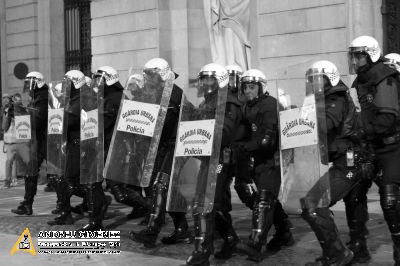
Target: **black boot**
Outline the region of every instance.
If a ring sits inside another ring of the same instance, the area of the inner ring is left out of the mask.
[[[274,215],[274,224],[276,232],[275,233],[272,239],[268,242],[267,247],[268,249],[273,250],[280,250],[282,246],[291,246],[295,243],[294,242],[293,236],[290,230],[291,226],[291,224],[286,213],[285,213],[281,204],[278,200],[276,206],[276,207]]]
[[[56,192],[57,198],[56,208],[51,211],[52,214],[60,214],[62,211],[61,195],[63,187],[62,183],[63,177],[59,176],[52,175],[48,175],[49,184],[50,182],[53,186]]]
[[[356,263],[366,263],[370,261],[371,257],[368,250],[367,245],[365,232],[367,231],[365,222],[358,223],[360,222],[353,222],[355,223],[348,223],[349,225],[351,224],[350,229],[350,240],[347,244],[347,247],[352,251],[354,255],[353,262]]]
[[[273,224],[273,219],[276,202],[275,196],[271,193],[266,190],[261,190],[260,194],[256,202],[254,207],[252,220],[253,227],[249,242],[246,244],[248,249],[247,253],[248,255],[248,259],[254,261],[258,262],[262,260],[261,250],[266,241],[268,232]]]
[[[185,215],[185,213],[180,213],[176,212],[174,213],[170,213],[171,217],[172,217],[175,228],[173,232],[173,233],[168,236],[161,239],[161,242],[166,245],[171,245],[179,243],[184,243],[188,244],[192,242],[192,238],[188,230],[188,226],[187,221]]]
[[[213,256],[217,259],[228,259],[232,257],[232,253],[236,246],[240,241],[232,225],[232,219],[230,214],[217,211],[215,215],[215,220],[216,228],[219,233],[220,234],[224,241],[223,245],[220,251],[216,252]]]
[[[61,203],[58,201],[57,200],[56,208],[51,211],[52,214],[60,214],[62,212],[61,207]]]
[[[20,203],[20,205],[16,208],[18,209],[12,209],[11,211],[16,214],[21,215],[32,215],[33,211],[32,209],[32,205],[34,200],[34,196],[36,195],[37,191],[37,186],[38,176],[28,176],[24,178],[25,180],[25,192],[24,201]]]
[[[393,258],[395,262],[394,266],[400,266],[400,246],[393,245]]]
[[[59,198],[59,203],[56,205],[60,207],[61,212],[54,220],[46,222],[50,225],[59,225],[71,224],[75,223],[71,215],[70,197],[71,197],[70,191],[68,190],[68,186],[67,182],[65,182],[64,178],[60,178],[57,182],[57,187]]]
[[[151,207],[147,199],[141,195],[141,188],[133,186],[128,187],[123,184],[113,182],[115,183],[110,183],[111,187],[111,192],[114,196],[115,200],[120,203],[133,207],[132,212],[126,217],[129,219],[134,219],[144,217]]]
[[[338,231],[333,219],[331,211],[327,207],[323,208],[315,208],[315,205],[305,199],[301,199],[301,205],[303,210],[302,215],[303,219],[308,223],[314,232],[320,244],[324,254],[313,262],[306,263],[306,266],[344,266],[351,262],[353,258],[353,254],[352,251],[345,247],[339,237]]]
[[[102,186],[102,182],[98,182],[93,184],[87,188],[87,196],[89,211],[89,223],[78,230],[81,231],[94,231],[103,230],[102,222],[105,214],[111,201],[111,197],[105,195]]]
[[[127,216],[128,219],[135,219],[143,217],[145,217],[148,212],[148,209],[146,207],[137,205],[138,206],[133,207],[131,211]]]
[[[67,225],[75,223],[72,217],[70,212],[61,212],[54,220],[46,222],[49,223],[47,224],[52,226],[55,225]]]
[[[152,191],[152,203],[151,212],[147,226],[147,228],[137,233],[130,231],[130,238],[134,241],[138,242],[143,243],[145,247],[150,248],[154,248],[156,245],[156,240],[158,236],[165,219],[165,213],[167,192],[169,180],[169,175],[160,172],[157,176],[156,182],[154,183]]]
[[[84,215],[85,212],[88,212],[88,204],[86,198],[84,198],[83,202],[75,206],[71,207],[71,211],[74,213],[81,215]]]
[[[195,232],[195,249],[190,257],[186,261],[186,265],[206,266],[210,265],[209,260],[210,255],[213,254],[214,249],[213,244],[213,222],[214,224],[213,214],[202,214],[198,213],[193,215]]]

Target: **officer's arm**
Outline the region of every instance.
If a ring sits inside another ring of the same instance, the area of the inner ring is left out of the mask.
[[[397,117],[399,116],[398,90],[396,80],[392,77],[388,77],[378,84],[374,102],[377,109],[376,116],[372,123],[372,127],[369,129],[374,131],[369,133],[375,134],[383,134],[389,129],[393,127]]]
[[[118,112],[118,105],[120,105],[115,103],[111,100],[106,102],[105,101],[104,108],[104,129],[107,129],[111,127],[115,122],[117,118]]]
[[[235,133],[235,127],[238,125],[235,125],[235,121],[237,120],[236,115],[235,108],[238,108],[233,104],[228,102],[226,105],[225,115],[224,119],[223,130],[222,135],[221,148],[229,146],[229,145],[232,141]]]
[[[273,143],[275,143],[277,134],[277,106],[268,106],[260,116],[260,122],[257,126],[257,130],[253,131],[252,137],[250,141],[245,143],[245,147],[247,151],[252,152],[250,151],[255,151],[261,149],[267,150],[274,146]]]
[[[75,128],[80,127],[80,105],[78,104],[74,104],[65,112],[68,112],[68,117],[67,121],[68,125],[68,128]]]
[[[326,122],[326,130],[329,131],[335,129],[333,128],[338,128],[343,121],[344,119],[344,113],[346,101],[345,97],[342,97],[333,95],[331,96],[326,98],[325,108]]]

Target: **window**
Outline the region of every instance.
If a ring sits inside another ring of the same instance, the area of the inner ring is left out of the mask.
[[[91,28],[90,5],[90,0],[64,0],[65,33],[65,57],[66,71],[73,69],[81,70],[86,75],[91,76]]]

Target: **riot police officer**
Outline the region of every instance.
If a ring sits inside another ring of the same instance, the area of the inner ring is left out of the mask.
[[[147,224],[146,228],[137,233],[133,231],[130,232],[130,238],[134,241],[143,243],[145,247],[150,248],[155,247],[155,243],[163,225],[165,218],[166,199],[173,159],[179,116],[182,93],[182,89],[174,84],[172,90],[167,112],[159,144],[155,165],[153,171],[151,185],[146,190],[146,194],[150,195],[151,202],[150,213],[147,219]],[[167,244],[173,244],[179,242],[190,242],[187,222],[185,218],[185,213],[170,212],[169,214],[173,220],[175,227],[174,232],[168,237],[161,240]],[[161,58],[154,58],[147,62],[144,67],[144,71],[154,69],[160,74],[161,78],[165,81],[169,73],[170,67],[167,61]],[[174,73],[176,79],[179,75]]]
[[[219,160],[220,170],[217,170],[217,176],[214,201],[214,208],[209,212],[202,210],[198,210],[194,206],[193,213],[195,236],[195,249],[190,257],[186,261],[186,265],[209,265],[209,257],[214,251],[213,239],[214,231],[214,226],[224,240],[224,245],[221,251],[216,253],[216,257],[221,258],[230,258],[232,250],[239,241],[239,239],[234,230],[232,224],[232,219],[229,212],[232,210],[231,201],[230,186],[232,174],[230,164],[231,150],[230,145],[235,138],[235,130],[240,125],[241,117],[240,103],[233,93],[228,91],[225,109],[225,114],[222,132],[222,137],[219,156]],[[203,66],[198,75],[199,85],[199,91],[203,94],[205,99],[201,105],[205,109],[210,111],[203,114],[199,114],[203,120],[211,117],[203,117],[215,112],[216,106],[216,102],[219,95],[218,91],[227,86],[229,82],[229,78],[227,70],[219,64],[212,63]],[[208,193],[206,192],[200,192],[203,186],[201,182],[206,182],[209,177],[199,174],[200,178],[207,179],[197,182],[196,193]],[[236,74],[231,78],[236,79]]]
[[[277,100],[267,92],[265,75],[259,70],[255,69],[251,69],[242,74],[241,81],[241,89],[247,101],[244,108],[244,123],[247,129],[246,138],[234,144],[234,149],[239,153],[246,154],[248,164],[251,167],[250,174],[257,187],[257,192],[254,197],[247,197],[250,202],[246,204],[251,207],[253,211],[252,224],[253,227],[251,236],[246,248],[249,255],[249,259],[257,261],[261,261],[261,250],[266,241],[267,235],[270,228],[274,222],[275,213],[282,213],[281,217],[287,217],[282,208],[277,198],[281,181],[279,165],[276,165],[274,156],[278,150],[278,131]],[[285,226],[282,231],[289,231],[288,226]]]
[[[53,220],[48,222],[49,225],[55,225],[72,224],[74,221],[71,215],[70,197],[74,195],[84,198],[85,196],[85,192],[84,188],[79,181],[80,174],[78,165],[80,165],[80,102],[80,90],[83,86],[87,86],[85,80],[84,74],[78,70],[70,70],[64,76],[70,91],[68,103],[64,111],[64,116],[67,122],[63,124],[67,133],[66,156],[66,162],[63,176],[57,176],[55,180],[55,185],[59,200],[60,214]]]
[[[358,75],[352,86],[356,88],[361,108],[361,116],[365,133],[363,137],[365,142],[373,146],[376,154],[375,165],[378,174],[376,182],[379,187],[380,199],[382,210],[392,236],[394,250],[393,254],[396,265],[400,265],[400,207],[399,203],[400,193],[399,185],[400,181],[399,175],[400,169],[400,138],[399,115],[399,92],[398,71],[385,65],[381,57],[381,50],[377,41],[369,36],[361,36],[354,39],[349,46],[349,72]],[[363,260],[368,260],[369,256],[366,246],[365,236],[366,228],[365,223],[368,218],[366,194],[371,184],[370,182],[361,185],[346,202],[346,209],[347,219],[351,221],[350,232],[351,239],[349,248],[355,251],[355,258],[359,257]]]
[[[38,72],[31,72],[26,75],[24,86],[24,92],[29,92],[29,97],[30,101],[27,107],[20,105],[16,106],[15,110],[15,114],[20,113],[30,114],[31,124],[33,130],[31,139],[24,149],[24,143],[17,143],[17,157],[21,157],[20,163],[24,164],[21,169],[17,163],[17,174],[22,170],[26,173],[23,173],[25,181],[25,192],[24,199],[16,209],[12,209],[11,211],[19,215],[32,215],[32,206],[37,190],[37,182],[41,164],[46,157],[47,120],[48,102],[48,87],[44,80],[43,75]],[[30,154],[22,154],[28,152]]]
[[[314,92],[316,98],[323,96],[325,105],[325,114],[318,114],[326,123],[327,140],[328,150],[328,158],[332,165],[329,170],[329,174],[322,176],[319,180],[301,201],[302,209],[302,217],[309,223],[321,245],[324,254],[313,262],[305,264],[310,266],[315,265],[345,265],[353,259],[353,254],[341,241],[329,207],[318,207],[317,197],[322,183],[330,182],[330,202],[329,206],[331,206],[348,194],[362,179],[372,175],[372,159],[366,157],[367,152],[361,147],[358,139],[359,133],[362,130],[360,116],[348,92],[347,86],[340,80],[340,76],[337,68],[334,64],[328,61],[318,61],[311,66],[306,73],[307,83],[307,88],[320,87],[324,89],[319,92]],[[329,175],[329,181],[326,180]]]
[[[162,161],[166,160],[166,164],[163,173],[168,174],[172,163],[172,159],[165,158],[173,142],[170,138],[175,136],[177,121],[174,120],[174,114],[176,118],[179,114],[179,106],[182,92],[180,88],[174,84],[170,99],[170,105],[163,125],[163,129],[159,143],[156,160],[154,166],[151,184],[155,181],[156,176],[164,162]],[[111,187],[111,192],[117,201],[133,207],[132,211],[128,218],[138,218],[143,216],[148,213],[151,207],[148,199],[154,195],[150,185],[148,189],[145,189],[147,198],[142,196],[142,189],[140,186],[128,185],[114,181],[115,179],[108,181]],[[151,89],[155,89],[157,93],[162,93],[159,88],[163,88],[171,74],[177,76],[171,69],[167,61],[161,58],[153,58],[144,64],[143,74],[146,79],[147,89],[145,93],[152,94]],[[143,86],[143,80],[135,80],[138,78],[144,79],[138,74],[130,76],[130,80],[141,84],[138,86]],[[147,246],[152,246],[153,241],[144,241]],[[136,149],[138,150],[143,149],[138,142]],[[137,92],[139,97],[145,97],[145,94]],[[156,239],[158,233],[156,233],[151,239]],[[160,216],[156,221],[163,220]],[[149,222],[145,218],[144,223]],[[164,181],[168,183],[169,180]],[[149,145],[147,143],[143,145]],[[157,184],[162,185],[159,182]]]
[[[103,90],[104,101],[103,106],[103,112],[102,116],[103,120],[104,146],[104,161],[106,160],[118,113],[120,103],[122,95],[123,88],[119,81],[119,74],[113,67],[107,66],[102,66],[95,71],[94,75],[95,83],[104,84],[99,88]],[[89,217],[89,222],[79,230],[88,231],[98,230],[102,228],[102,223],[104,216],[111,201],[111,196],[106,196],[102,187],[102,181],[98,181],[87,185],[86,192],[86,199],[88,203]]]

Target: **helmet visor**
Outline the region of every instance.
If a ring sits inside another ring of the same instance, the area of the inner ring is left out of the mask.
[[[144,69],[143,72],[143,77],[146,84],[159,84],[163,81],[162,80],[160,73],[160,70],[157,68],[150,68],[148,69]]]
[[[229,81],[228,85],[231,91],[236,92],[238,91],[238,88],[240,83],[239,76],[235,73],[230,73],[229,76]]]
[[[218,82],[215,76],[204,75],[200,75],[198,81],[198,97],[202,97],[203,96],[205,97],[212,94],[217,91],[219,87]]]
[[[348,59],[349,73],[352,74],[357,74],[358,69],[362,66],[365,65],[368,54],[366,51],[366,47],[350,47],[349,50],[348,55]]]
[[[92,77],[92,81],[91,83],[92,87],[98,87],[104,83],[105,79],[105,77],[106,73],[104,72],[98,72],[94,73]]]
[[[324,76],[321,71],[321,70],[313,68],[310,68],[306,73],[306,95],[313,94],[319,94],[323,93],[324,85]],[[328,80],[327,77],[326,80]]]
[[[23,93],[26,93],[34,90],[36,86],[36,79],[32,78],[26,78],[24,82]]]

